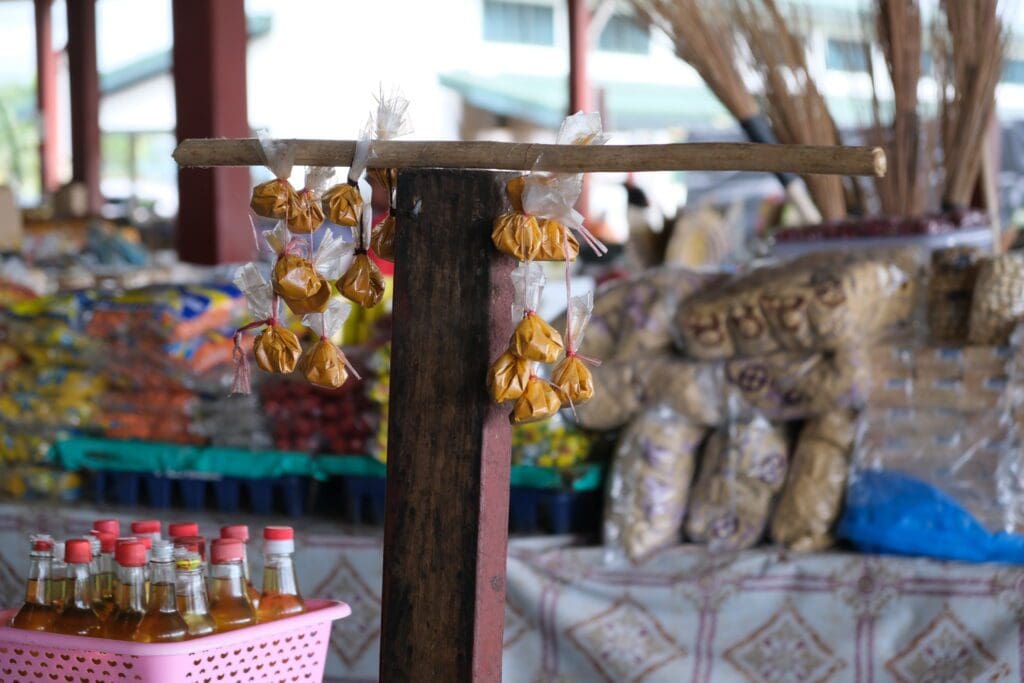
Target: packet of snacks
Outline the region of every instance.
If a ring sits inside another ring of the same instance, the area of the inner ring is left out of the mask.
[[[522,396],[531,377],[533,363],[517,356],[510,351],[506,351],[493,363],[488,372],[487,383],[492,399],[498,404],[511,400],[517,400]]]
[[[294,150],[288,141],[271,139],[266,130],[258,130],[257,134],[264,156],[265,165],[276,178],[258,185],[253,190],[250,206],[254,213],[263,217],[281,220],[287,219],[297,199],[296,193],[288,179],[290,175],[294,159]]]
[[[563,351],[564,345],[561,335],[535,312],[539,305],[545,282],[543,268],[536,262],[523,262],[511,273],[514,289],[513,317],[521,318],[512,336],[508,350],[519,358],[546,363],[553,363]]]
[[[271,273],[271,281],[274,294],[282,298],[290,310],[297,315],[302,315],[323,310],[332,294],[329,281],[317,271],[311,258],[308,258],[309,242],[291,235],[285,223],[281,221],[273,229],[264,232],[264,241],[277,256]]]
[[[570,298],[568,307],[565,339],[566,343],[566,355],[554,368],[552,374],[552,383],[557,387],[563,402],[574,406],[588,401],[594,394],[594,386],[591,373],[585,362],[596,363],[595,360],[579,356],[578,351],[586,326],[590,319],[593,308],[593,292],[589,291],[584,295]]]
[[[534,171],[526,176],[512,179],[507,185],[507,192],[513,210],[500,215],[495,221],[492,231],[492,240],[498,250],[522,260],[574,260],[579,253],[579,242],[566,228],[576,230],[597,255],[607,252],[607,248],[583,226],[583,217],[574,207],[582,190],[583,174],[559,174]],[[555,142],[562,145],[600,145],[609,139],[602,132],[600,114],[579,112],[564,119]]]
[[[510,420],[513,424],[522,424],[546,419],[551,417],[557,413],[561,407],[561,402],[554,386],[549,382],[531,373],[522,394],[515,402]]]
[[[361,226],[356,232],[355,255],[345,273],[336,283],[338,290],[343,296],[365,308],[371,308],[380,303],[384,296],[385,286],[384,278],[379,268],[369,257],[367,252],[371,236],[372,222],[372,212],[369,208],[369,185],[363,187],[364,195],[364,207],[361,217]]]
[[[379,258],[394,262],[395,206],[398,168],[372,168],[369,173],[383,189],[388,199],[388,215],[374,229],[371,238],[370,247]],[[382,93],[377,98],[377,108],[370,118],[368,129],[373,140],[390,140],[411,132],[407,116],[409,101],[397,93],[386,96]]]
[[[347,379],[349,365],[345,355],[332,340],[340,331],[351,310],[350,303],[332,299],[322,313],[312,313],[303,317],[302,323],[320,338],[315,345],[303,353],[298,363],[299,370],[309,382],[318,386],[335,389],[341,387]]]
[[[371,140],[365,136],[356,142],[353,160],[348,173],[346,182],[334,186],[324,193],[322,202],[324,211],[328,219],[337,225],[355,228],[359,226],[363,207],[363,200],[358,183],[360,178],[365,170],[369,156]]]
[[[312,234],[322,225],[325,217],[322,205],[322,197],[325,187],[334,173],[334,169],[329,167],[308,167],[305,174],[304,188],[296,192],[287,218],[288,226],[293,232],[303,234]]]
[[[274,293],[272,285],[265,280],[254,263],[247,263],[238,270],[233,280],[234,284],[244,295],[254,321],[236,330],[234,337],[234,351],[235,371],[232,394],[251,394],[251,376],[247,357],[241,346],[241,339],[246,330],[264,327],[256,337],[253,348],[258,367],[269,373],[290,373],[295,367],[301,353],[301,346],[295,334],[279,324],[278,297]]]

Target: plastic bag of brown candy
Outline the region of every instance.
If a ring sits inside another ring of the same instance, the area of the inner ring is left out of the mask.
[[[735,421],[711,435],[705,448],[698,480],[693,490],[686,522],[686,533],[692,541],[706,543],[711,552],[734,551],[752,547],[760,541],[768,524],[772,501],[785,482],[788,457],[788,446],[783,429],[772,426],[764,417],[757,416],[751,419]]]
[[[521,261],[531,261],[537,258],[543,238],[543,234],[540,229],[536,217],[524,213],[521,199],[525,176],[511,179],[507,184],[507,192],[513,210],[502,214],[495,219],[492,231],[492,241],[499,251],[510,255]]]
[[[383,298],[386,286],[383,274],[367,253],[370,239],[372,223],[372,212],[369,208],[368,185],[364,190],[364,208],[361,218],[361,226],[359,230],[354,231],[357,237],[354,257],[344,274],[336,283],[337,289],[343,296],[365,308],[371,308],[379,304]]]
[[[322,203],[322,196],[327,183],[334,173],[334,169],[329,167],[310,167],[306,169],[304,187],[295,193],[288,215],[288,226],[291,231],[301,234],[313,234],[323,223],[325,218]]]
[[[274,229],[264,232],[264,240],[277,256],[271,278],[274,292],[281,297],[293,314],[300,315],[323,311],[332,295],[330,281],[340,273],[345,256],[351,251],[352,246],[329,232],[325,234],[311,259],[303,256],[304,250],[309,250],[310,242],[292,237],[282,221]]]
[[[296,199],[296,193],[288,179],[291,173],[294,157],[294,150],[287,141],[271,139],[266,130],[258,130],[257,134],[263,152],[265,165],[276,178],[258,185],[253,190],[250,205],[254,213],[262,217],[283,220],[288,218]]]
[[[680,542],[683,522],[695,467],[697,451],[705,433],[704,429],[691,423],[668,408],[662,406],[646,410],[637,416],[622,433],[616,447],[607,484],[603,531],[606,563],[620,563],[622,555],[634,562],[642,561],[657,550]]]
[[[798,551],[822,550],[832,545],[831,529],[841,513],[854,438],[854,419],[849,411],[838,410],[808,421],[800,433],[790,467],[786,483],[771,519],[771,541]]]
[[[562,402],[574,406],[584,404],[594,396],[592,374],[586,363],[596,364],[597,360],[579,356],[578,351],[593,308],[593,291],[584,295],[571,298],[568,305],[566,335],[566,356],[553,368],[551,380],[558,390]]]
[[[398,169],[394,168],[373,168],[370,173],[385,192],[388,200],[388,216],[375,227],[371,236],[370,247],[378,257],[388,261],[394,261],[395,209]],[[410,102],[396,92],[386,97],[382,92],[377,99],[377,108],[371,119],[369,130],[374,140],[390,140],[412,131],[406,114]]]
[[[254,263],[247,263],[237,271],[233,281],[246,298],[250,313],[255,320],[236,331],[234,337],[235,347],[234,351],[235,371],[232,389],[232,394],[249,394],[251,390],[251,381],[248,361],[241,344],[242,335],[247,330],[262,326],[266,326],[256,337],[253,348],[258,367],[269,373],[290,373],[295,367],[302,349],[295,334],[278,323],[278,303],[271,284],[265,280]]]
[[[363,208],[363,198],[358,183],[365,169],[369,157],[371,140],[365,136],[356,142],[353,160],[348,172],[346,182],[334,186],[325,192],[322,199],[322,208],[327,218],[337,225],[355,228],[359,226]]]
[[[344,353],[335,344],[332,340],[341,330],[351,310],[351,306],[347,303],[332,299],[323,313],[312,313],[304,316],[302,322],[318,338],[317,342],[303,353],[298,363],[299,370],[308,381],[315,385],[333,389],[339,388],[347,381],[349,365]]]
[[[553,363],[564,350],[564,342],[558,331],[540,317],[537,313],[546,278],[540,265],[533,262],[523,262],[511,274],[514,290],[513,316],[520,319],[509,343],[509,351],[520,358],[538,362]]]
[[[561,407],[561,401],[555,386],[546,380],[531,373],[521,396],[515,402],[509,421],[514,424],[521,424],[548,419],[556,414]]]

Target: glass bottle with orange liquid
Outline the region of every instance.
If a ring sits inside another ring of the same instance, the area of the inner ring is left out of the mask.
[[[132,640],[136,630],[146,611],[144,576],[144,569],[146,562],[146,552],[143,543],[134,540],[122,542],[118,545],[115,552],[115,558],[117,566],[117,591],[116,608],[104,625],[104,637],[121,640]]]
[[[51,563],[50,578],[47,588],[49,601],[58,613],[63,607],[65,601],[66,587],[66,576],[67,566],[64,560],[65,552],[65,543],[61,541],[55,541],[53,548],[53,555]]]
[[[245,583],[247,592],[254,607],[258,610],[259,606],[260,593],[254,586],[251,577],[247,555],[247,544],[249,540],[249,529],[247,525],[233,525],[222,527],[220,537],[225,539],[232,538],[239,540],[243,543],[243,555],[242,560],[243,576]]]
[[[90,541],[86,539],[71,539],[65,542],[65,560],[67,564],[66,597],[64,606],[53,625],[53,631],[61,634],[99,637],[102,633],[102,621],[93,606],[92,594],[93,582],[90,572],[90,565],[92,561],[92,553]]]
[[[209,609],[206,583],[201,571],[202,563],[199,554],[187,551],[176,555],[176,593],[178,610],[187,624],[189,638],[212,634],[217,629]]]
[[[257,624],[256,611],[249,599],[245,589],[242,568],[243,544],[238,539],[215,539],[211,549],[211,565],[212,587],[210,591],[210,610],[218,632],[229,631]]]
[[[260,622],[270,621],[304,612],[304,603],[298,588],[293,559],[294,551],[294,533],[292,527],[281,527],[271,526],[264,529],[264,561],[263,580],[258,617]]]
[[[51,631],[58,613],[57,609],[51,604],[47,590],[50,583],[53,542],[50,538],[32,537],[31,542],[29,572],[26,587],[25,602],[11,620],[10,625],[14,628],[36,631]]]
[[[173,558],[173,544],[168,541],[154,542],[152,552],[150,593],[146,611],[135,632],[134,640],[149,643],[182,641],[187,635],[187,625],[177,609],[175,590],[175,574]]]
[[[93,560],[90,566],[93,582],[92,600],[97,613],[104,622],[115,609],[114,583],[114,555],[117,537],[108,531],[100,531],[93,529],[91,533],[90,541],[93,554]]]

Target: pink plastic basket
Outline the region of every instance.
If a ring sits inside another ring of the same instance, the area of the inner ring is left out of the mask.
[[[307,611],[299,615],[238,630],[178,643],[148,644],[18,630],[5,626],[16,610],[0,611],[0,680],[4,683],[66,682],[81,683],[109,683],[140,681],[146,683],[227,683],[257,681],[322,681],[332,622],[350,615],[350,607],[345,603],[321,600],[306,600]]]

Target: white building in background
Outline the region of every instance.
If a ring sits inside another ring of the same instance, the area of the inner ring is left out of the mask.
[[[266,128],[277,137],[349,138],[359,134],[379,88],[396,88],[411,100],[412,138],[550,141],[567,108],[568,16],[566,0],[377,0],[363,3],[328,0],[247,0],[251,36],[248,59],[249,118],[253,128]],[[704,137],[737,135],[731,119],[693,70],[676,58],[670,40],[659,32],[650,33],[630,20],[621,0],[602,30],[594,32],[588,70],[613,143],[681,141],[698,131]],[[149,141],[136,161],[140,168],[134,189],[174,197],[173,164],[165,155],[173,144],[174,108],[169,45],[154,45],[154,53],[110,69],[104,74],[100,124],[106,133],[131,132]],[[870,82],[864,59],[867,0],[788,0],[793,11],[806,18],[809,63],[841,127],[854,127],[870,119]],[[595,178],[591,206],[625,230],[625,197],[620,176],[602,175]],[[1024,118],[1024,60],[1011,51],[1006,83],[999,88],[999,108],[1004,117]],[[686,195],[678,174],[649,174],[637,180],[670,211]],[[151,3],[154,18],[169,22],[169,0]],[[117,26],[113,16],[104,30],[106,40],[132,25]],[[104,189],[117,194],[125,181],[107,176]],[[932,96],[925,82],[921,97]],[[876,68],[883,68],[881,55],[876,55]]]

